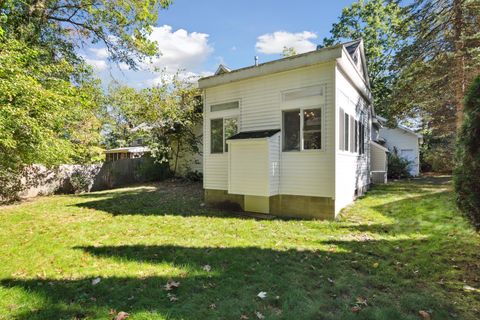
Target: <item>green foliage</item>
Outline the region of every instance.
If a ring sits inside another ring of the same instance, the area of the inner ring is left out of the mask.
[[[62,163],[91,161],[99,153],[98,144],[100,124],[96,117],[99,106],[97,96],[101,96],[100,90],[87,69],[76,69],[65,60],[61,59],[52,60],[46,51],[39,48],[33,48],[20,41],[3,38],[0,42],[0,113],[0,168],[20,169],[24,166],[36,163],[51,165]],[[71,81],[71,77],[76,81],[75,86]]]
[[[288,57],[292,56],[297,55],[297,53],[295,49],[296,48],[291,47],[287,47],[285,45],[282,51],[282,56],[284,57]]]
[[[162,181],[166,179],[171,177],[170,169],[168,163],[160,163],[155,161],[151,158],[144,158],[141,164],[136,170],[135,174],[138,178],[138,181],[147,181],[145,182],[154,181]]]
[[[401,157],[398,153],[397,149],[395,147],[392,151],[387,154],[388,170],[387,174],[389,178],[394,179],[398,179],[407,178],[410,176],[409,171],[409,167],[411,164],[411,162]]]
[[[456,200],[459,207],[471,220],[477,229],[480,230],[480,76],[478,76],[470,86],[465,98],[465,114],[464,121],[458,136],[456,157],[457,165],[454,172],[455,191],[457,196]]]
[[[202,119],[200,93],[191,80],[182,78],[179,73],[171,77],[165,76],[163,81],[157,86],[138,91],[130,87],[115,85],[111,86],[108,98],[109,103],[107,119],[107,146],[116,146],[129,145],[136,137],[142,137],[150,148],[152,152],[152,156],[157,162],[169,164],[175,176],[179,159],[185,154],[199,154],[201,138],[196,131],[201,127]],[[132,132],[133,127],[141,126],[145,129]]]
[[[0,26],[6,33],[22,39],[30,44],[42,46],[72,62],[81,60],[75,52],[74,48],[88,42],[94,43],[103,42],[109,52],[111,61],[123,62],[135,69],[138,62],[158,53],[157,45],[148,38],[158,18],[160,9],[165,9],[171,4],[172,0],[131,1],[125,0],[71,0],[67,1],[55,0],[8,0],[0,2],[0,17],[5,17]]]
[[[394,83],[391,104],[391,114],[398,118],[409,117],[421,117],[423,121],[423,132],[425,136],[431,158],[438,157],[429,161],[452,163],[455,146],[455,136],[463,117],[463,109],[462,100],[465,94],[465,89],[475,76],[480,73],[480,34],[477,29],[480,24],[480,0],[416,0],[408,7],[409,33],[411,41],[396,56],[396,71],[399,75]],[[448,161],[444,161],[443,157],[447,157]],[[427,139],[432,139],[431,144]]]
[[[338,22],[334,23],[330,32],[331,36],[323,40],[323,45],[328,46],[349,40],[363,39],[368,67],[368,74],[371,85],[375,108],[378,113],[390,118],[389,100],[392,89],[392,84],[395,79],[396,74],[392,72],[392,68],[395,53],[400,50],[403,46],[407,37],[407,29],[408,23],[405,19],[405,15],[404,10],[400,7],[396,1],[372,0],[358,0],[348,7],[344,8]]]

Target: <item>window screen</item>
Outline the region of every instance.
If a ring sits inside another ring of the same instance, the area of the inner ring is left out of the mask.
[[[296,110],[292,111],[287,111],[283,112],[283,130],[284,134],[283,145],[283,150],[286,151],[300,150],[300,110]]]
[[[230,102],[226,103],[211,105],[210,108],[211,112],[221,111],[233,109],[238,109],[239,107],[239,101],[233,101],[235,102]]]
[[[224,146],[225,148],[225,152],[228,152],[228,146],[226,142],[226,140],[237,133],[238,133],[238,131],[237,118],[225,118],[224,120],[225,140]]]
[[[310,149],[321,149],[321,111],[320,107],[315,109],[305,109],[303,112],[303,147],[305,150]]]
[[[223,120],[222,118],[220,119],[212,119],[210,125],[211,123],[211,153],[222,153],[223,151]]]
[[[345,150],[344,131],[344,116],[345,114],[343,109],[341,108],[340,107],[339,114],[339,148],[342,152],[343,151]]]
[[[349,150],[349,141],[350,139],[349,130],[350,132],[349,116],[347,113],[345,113],[344,118],[344,150],[347,151]]]

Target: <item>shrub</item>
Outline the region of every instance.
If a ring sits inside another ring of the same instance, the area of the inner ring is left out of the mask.
[[[189,181],[198,182],[203,181],[203,175],[202,173],[195,170],[196,171],[193,171],[189,170],[185,175],[185,179]]]
[[[69,180],[75,194],[87,192],[89,191],[91,186],[93,183],[93,178],[91,174],[88,170],[76,169],[75,170],[71,175]]]
[[[388,178],[395,179],[408,178],[410,175],[408,170],[411,162],[399,156],[398,152],[395,147],[387,156],[388,162],[388,173],[387,171]]]
[[[161,181],[171,177],[171,173],[168,162],[161,163],[157,162],[152,158],[146,157],[147,158],[142,158],[140,166],[136,169],[135,176],[138,181]]]
[[[20,193],[25,189],[25,185],[22,182],[22,171],[16,171],[11,169],[5,168],[0,168],[0,203],[9,203],[20,200]]]
[[[456,155],[457,166],[454,171],[454,181],[456,196],[456,201],[459,208],[473,223],[476,229],[480,231],[480,76],[478,76],[469,88],[465,97],[464,104],[464,120],[458,135]]]

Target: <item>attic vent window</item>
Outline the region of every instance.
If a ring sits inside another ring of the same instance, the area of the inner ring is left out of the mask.
[[[322,91],[324,90],[323,86],[311,86],[309,87],[308,87],[292,90],[287,91],[282,94],[283,98],[283,101],[290,101],[298,99],[316,96],[323,96],[324,92]]]
[[[239,107],[239,101],[236,101],[232,102],[224,103],[212,105],[210,107],[210,111],[213,112],[228,110],[234,109],[238,109]]]

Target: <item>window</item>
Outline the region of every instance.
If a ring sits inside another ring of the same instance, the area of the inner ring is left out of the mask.
[[[283,129],[284,133],[283,140],[283,151],[300,151],[300,110],[295,110],[293,111],[287,111],[283,112]]]
[[[230,102],[212,105],[210,107],[210,111],[212,112],[228,110],[234,109],[238,109],[239,107],[239,101],[233,101],[235,102]]]
[[[305,109],[303,112],[303,150],[312,149],[321,149],[321,109]]]
[[[224,148],[225,152],[228,152],[228,146],[226,142],[227,139],[234,135],[238,132],[237,119],[238,118],[225,118],[224,121],[225,138],[224,141]]]
[[[219,153],[228,152],[228,145],[226,144],[226,140],[238,132],[238,118],[234,117],[229,118],[224,118],[212,119],[210,123],[211,137],[211,153]]]
[[[342,152],[343,151],[345,150],[344,125],[344,121],[345,113],[343,109],[341,108],[340,107],[339,114],[339,148]]]
[[[349,143],[350,137],[349,133],[350,129],[349,119],[350,119],[348,114],[346,112],[344,115],[344,150],[347,151],[349,150]]]
[[[360,122],[359,127],[359,154],[364,154],[365,150],[365,128],[364,124]]]
[[[355,138],[354,143],[353,152],[358,152],[358,137],[359,139],[358,130],[358,122],[359,124],[358,120],[355,120],[355,132],[354,136]]]
[[[222,153],[223,151],[223,118],[219,118],[221,119],[212,119],[211,122],[211,153]]]
[[[317,150],[322,149],[322,135],[321,131],[322,127],[322,121],[321,108],[312,108],[308,109],[300,109],[289,111],[283,111],[283,151]]]

